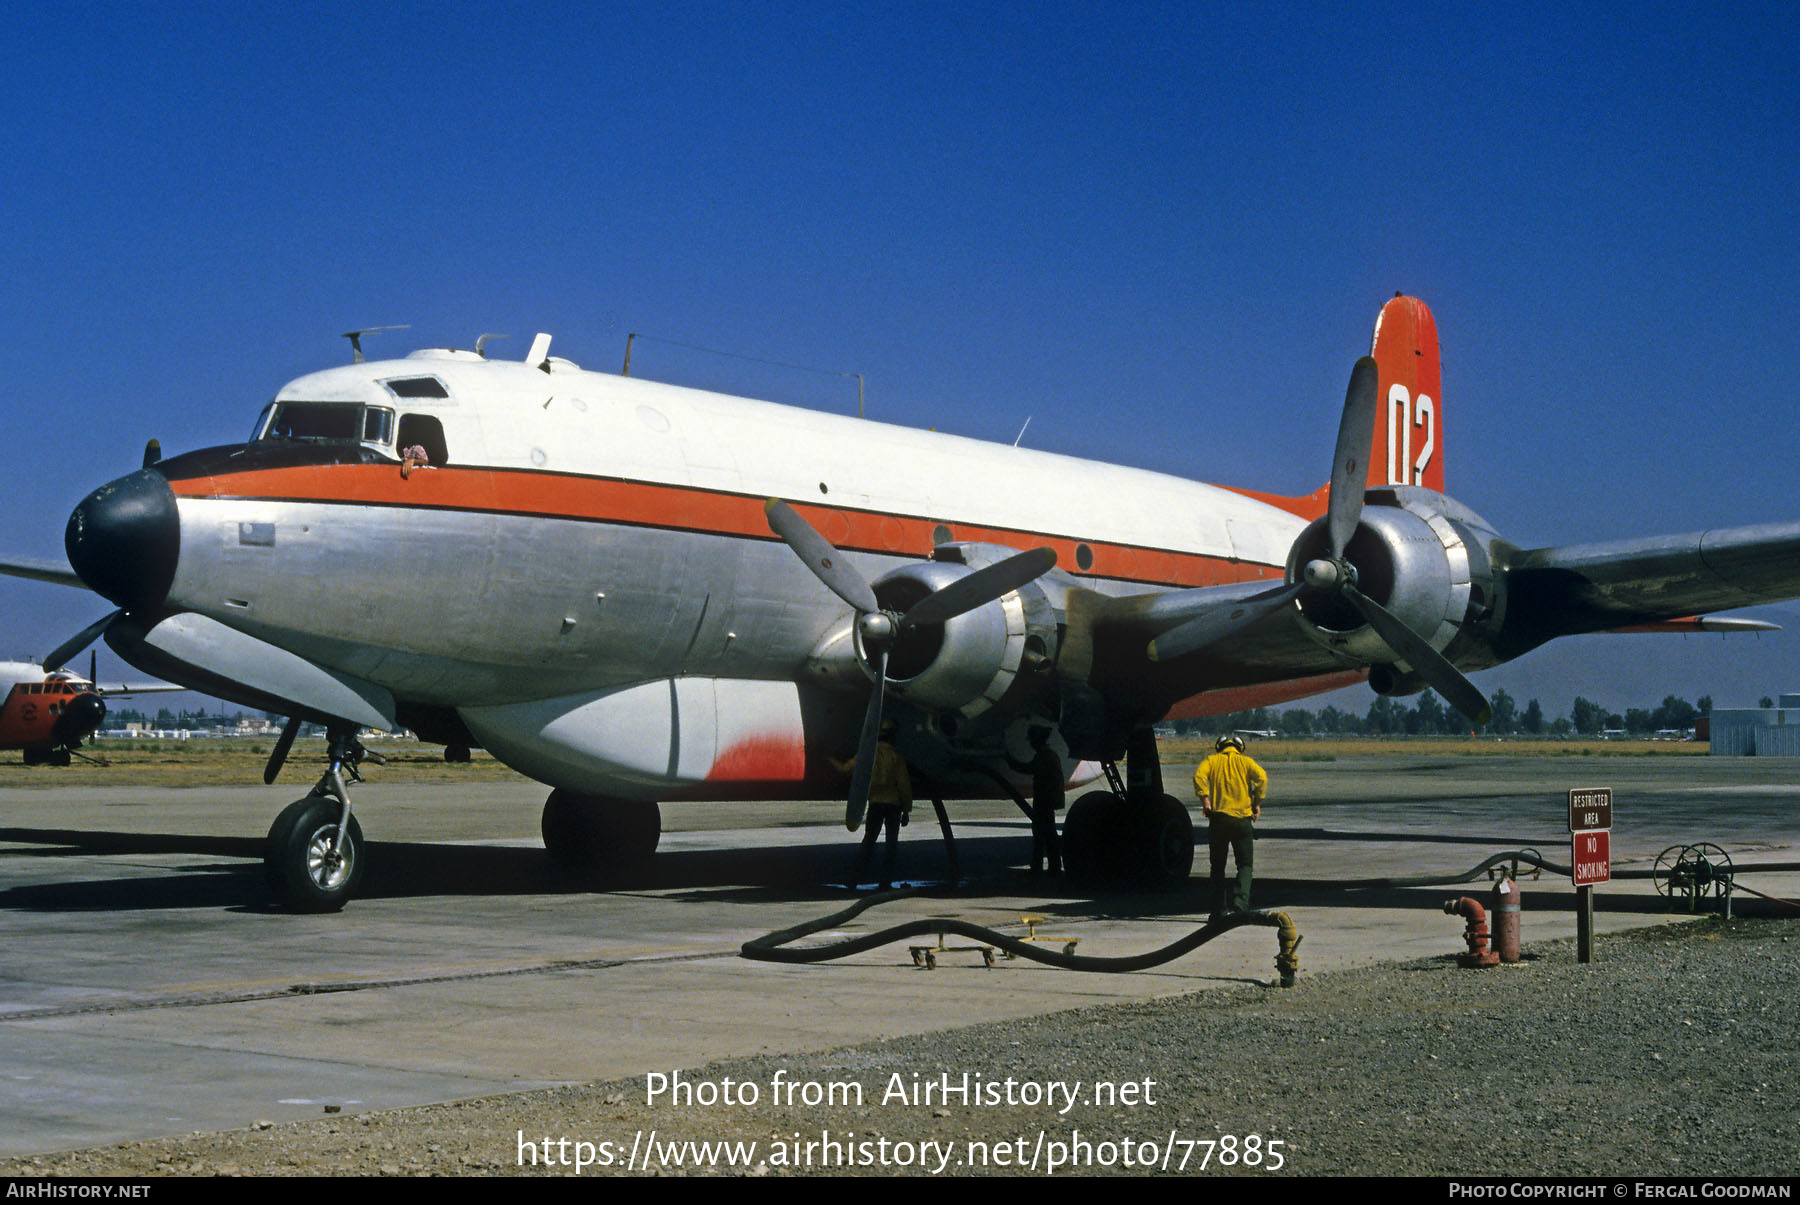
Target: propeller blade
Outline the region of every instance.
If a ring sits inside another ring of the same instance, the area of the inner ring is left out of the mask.
[[[1220,606],[1216,610],[1180,624],[1152,640],[1145,651],[1151,661],[1171,660],[1214,644],[1263,618],[1274,611],[1292,602],[1307,585],[1303,580],[1251,596],[1234,606]]]
[[[902,619],[902,627],[907,628],[942,623],[1006,595],[1040,576],[1054,567],[1057,557],[1055,549],[1041,547],[1016,554],[958,579],[929,595],[911,608]]]
[[[296,715],[288,720],[266,765],[263,777],[266,786],[274,783],[288,756],[302,722]]]
[[[866,712],[847,802],[845,821],[847,830],[856,831],[861,825],[867,806],[880,730],[886,683],[887,652],[884,647],[875,653],[875,680]]]
[[[70,659],[96,640],[118,616],[122,615],[122,610],[115,610],[83,630],[47,655],[42,663],[45,670],[50,671],[60,668]]]
[[[1379,372],[1375,359],[1365,356],[1357,361],[1350,378],[1334,455],[1328,502],[1328,527],[1332,559],[1340,559],[1360,520],[1367,480],[1366,458],[1370,455],[1378,407]]]
[[[157,463],[162,459],[161,447],[158,439],[152,437],[146,444],[143,455],[142,468],[148,468]]]
[[[777,499],[770,499],[764,506],[769,527],[792,549],[823,584],[860,614],[876,611],[880,606],[867,582],[832,544],[786,503]]]
[[[1492,714],[1491,706],[1479,689],[1450,662],[1420,636],[1391,613],[1350,584],[1345,582],[1342,592],[1388,645],[1459,712],[1477,725],[1487,723]]]

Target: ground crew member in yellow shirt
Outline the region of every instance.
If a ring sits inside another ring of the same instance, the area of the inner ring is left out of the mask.
[[[1199,764],[1194,777],[1195,790],[1207,819],[1214,900],[1214,919],[1249,909],[1252,880],[1255,836],[1254,822],[1260,815],[1260,806],[1269,784],[1265,771],[1244,753],[1244,741],[1235,735],[1227,734],[1216,741],[1215,752]],[[1228,850],[1235,860],[1237,875],[1234,889],[1228,889],[1224,873]]]

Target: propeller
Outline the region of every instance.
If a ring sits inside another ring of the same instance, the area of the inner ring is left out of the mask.
[[[122,614],[123,610],[115,610],[81,631],[48,654],[43,660],[42,665],[47,672],[58,669],[101,636],[111,623]]]
[[[1147,651],[1152,660],[1168,660],[1216,644],[1292,602],[1306,591],[1335,592],[1357,611],[1393,653],[1470,720],[1481,725],[1491,717],[1491,708],[1482,693],[1446,658],[1398,618],[1358,589],[1356,568],[1344,554],[1360,523],[1365,499],[1367,475],[1364,459],[1372,445],[1378,409],[1379,373],[1375,359],[1365,356],[1352,369],[1334,453],[1326,515],[1329,556],[1308,561],[1299,580],[1247,598],[1234,608],[1201,615],[1154,638]]]
[[[263,777],[266,786],[274,783],[289,754],[302,722],[299,716],[295,716],[288,719],[266,765]]]
[[[858,637],[871,659],[875,682],[863,723],[845,816],[847,830],[858,829],[866,809],[886,690],[888,654],[907,632],[920,627],[940,624],[996,600],[1039,577],[1056,565],[1056,552],[1046,546],[1018,553],[961,577],[921,599],[903,613],[882,609],[870,584],[842,554],[786,502],[770,498],[764,507],[771,530],[783,540],[826,587],[855,611]]]

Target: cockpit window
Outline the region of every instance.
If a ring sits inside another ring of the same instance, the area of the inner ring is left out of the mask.
[[[386,444],[391,443],[391,431],[394,412],[384,408],[366,407],[363,416],[363,442]]]
[[[385,445],[391,443],[393,412],[387,408],[366,406],[358,403],[298,402],[276,402],[265,413],[265,418],[259,421],[255,441],[315,443],[372,443]]]

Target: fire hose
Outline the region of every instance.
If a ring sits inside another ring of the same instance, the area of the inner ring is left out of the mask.
[[[1174,942],[1147,953],[1116,957],[1077,955],[1051,950],[954,917],[923,918],[831,944],[796,948],[789,944],[822,930],[839,926],[877,905],[917,895],[913,890],[902,890],[873,894],[838,912],[745,942],[739,953],[746,959],[794,964],[831,961],[911,937],[952,933],[990,944],[1010,954],[1062,969],[1096,973],[1122,973],[1142,970],[1169,962],[1232,930],[1246,926],[1271,927],[1278,931],[1278,951],[1275,962],[1282,987],[1293,986],[1298,969],[1297,949],[1302,939],[1292,919],[1281,912],[1241,912],[1220,917]]]

